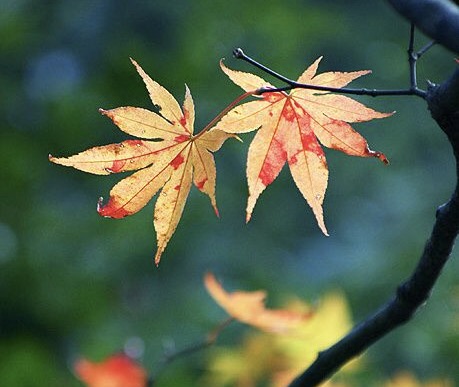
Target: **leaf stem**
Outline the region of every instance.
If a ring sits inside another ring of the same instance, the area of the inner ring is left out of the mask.
[[[416,70],[416,63],[420,56],[430,49],[436,43],[432,42],[430,43],[417,52],[414,51],[414,25],[412,25],[410,31],[410,39],[408,52],[408,56],[410,75],[410,87],[405,89],[373,89],[363,88],[359,89],[351,88],[338,88],[300,83],[288,78],[260,63],[243,52],[242,48],[237,48],[233,51],[233,55],[238,59],[242,59],[248,63],[288,85],[283,87],[275,88],[261,88],[257,90],[256,94],[262,94],[266,92],[282,92],[298,88],[352,95],[365,95],[374,97],[381,96],[390,96],[413,95],[426,99],[426,91],[417,87]]]
[[[195,138],[200,136],[212,128],[224,115],[243,100],[253,95],[259,95],[258,90],[253,90],[255,91],[250,91],[243,94],[239,96],[228,105],[217,115],[195,136],[194,135]]]

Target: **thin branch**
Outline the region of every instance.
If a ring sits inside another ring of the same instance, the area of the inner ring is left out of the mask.
[[[410,32],[410,36],[408,52],[408,59],[410,71],[409,70],[410,76],[410,82],[411,88],[417,88],[417,82],[416,63],[418,58],[415,52],[414,51],[414,45],[415,27],[413,23],[411,23]]]
[[[249,56],[245,54],[241,48],[238,48],[233,51],[234,56],[247,62],[268,74],[288,84],[288,86],[277,88],[260,88],[257,93],[260,94],[267,92],[283,92],[294,89],[299,88],[344,94],[355,95],[365,95],[374,97],[379,96],[390,96],[413,95],[423,98],[426,96],[426,92],[418,87],[415,83],[413,85],[413,78],[416,79],[410,72],[411,78],[411,84],[409,89],[371,89],[363,88],[359,89],[349,88],[338,88],[300,83],[290,79],[278,73],[264,65],[258,62]],[[416,55],[412,55],[411,60],[415,64],[417,59]]]
[[[231,317],[230,317],[220,323],[212,329],[202,341],[195,343],[176,351],[164,353],[163,357],[160,362],[156,370],[150,378],[150,384],[152,384],[170,363],[182,357],[198,352],[207,348],[213,345],[216,341],[220,333],[229,325],[235,320]]]
[[[418,59],[431,48],[437,43],[435,41],[431,41],[422,48],[417,52],[417,57]]]
[[[410,76],[410,89],[414,91],[420,90],[417,85],[417,69],[416,67],[418,59],[424,54],[431,48],[436,44],[432,41],[426,45],[416,52],[414,51],[415,35],[415,25],[411,22],[409,45],[407,53],[408,53],[409,70]],[[426,95],[423,90],[424,96]]]

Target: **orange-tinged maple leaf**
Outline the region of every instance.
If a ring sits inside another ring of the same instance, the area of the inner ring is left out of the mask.
[[[255,291],[251,292],[237,291],[230,293],[226,292],[215,278],[213,274],[207,273],[204,279],[205,286],[212,297],[230,316],[240,321],[268,332],[284,333],[299,326],[303,322],[311,317],[311,313],[300,313],[295,311],[283,309],[274,310],[266,309],[264,303],[266,296],[265,291]]]
[[[209,372],[205,376],[202,385],[215,387],[236,386],[252,387],[263,385],[274,387],[286,386],[310,364],[317,358],[317,354],[333,344],[351,329],[352,321],[346,299],[341,292],[332,292],[325,295],[312,306],[293,296],[283,307],[287,310],[305,314],[313,310],[312,315],[286,334],[268,334],[264,332],[254,331],[248,332],[240,346],[231,348],[218,346],[212,350],[208,367]],[[359,367],[359,360],[355,360],[343,368],[339,374],[347,377],[353,374]],[[327,387],[336,386],[345,387],[335,381],[322,385]]]
[[[75,372],[79,379],[83,381],[88,387],[145,387],[147,384],[147,375],[144,369],[138,365],[131,359],[124,355],[114,355],[99,363],[94,363],[82,358],[76,362],[74,366]]]
[[[151,79],[135,61],[131,59],[147,88],[152,102],[160,108],[160,114],[145,109],[133,107],[122,107],[110,110],[99,109],[101,113],[107,116],[123,131],[140,139],[130,139],[117,144],[95,147],[68,158],[56,158],[50,155],[50,161],[91,173],[104,175],[135,170],[139,170],[119,182],[112,188],[108,202],[104,205],[100,199],[97,209],[100,215],[107,217],[120,218],[133,214],[142,209],[157,192],[162,189],[155,206],[154,215],[154,225],[157,235],[157,250],[154,263],[158,264],[162,255],[180,220],[192,183],[202,192],[209,196],[212,205],[218,217],[215,194],[216,168],[212,153],[218,150],[227,138],[235,136],[218,129],[204,130],[197,135],[193,135],[195,114],[193,101],[187,85],[182,109],[172,95],[163,87]]]
[[[385,156],[381,153],[370,150],[366,140],[348,124],[386,117],[392,114],[377,112],[346,96],[299,88],[293,90],[288,94],[284,92],[264,92],[258,100],[245,103],[234,108],[221,119],[216,128],[231,133],[243,133],[259,129],[249,148],[247,164],[247,175],[249,192],[246,221],[249,221],[257,199],[267,186],[275,180],[286,162],[288,164],[293,178],[298,188],[312,209],[321,230],[328,236],[324,221],[322,205],[328,181],[328,169],[325,155],[320,145],[339,150],[349,155],[365,157],[377,157],[387,164]],[[299,77],[298,82],[308,84],[340,88],[370,71],[316,73],[321,58],[319,58]],[[253,74],[229,69],[221,61],[221,67],[231,80],[247,92],[274,87],[263,79]]]

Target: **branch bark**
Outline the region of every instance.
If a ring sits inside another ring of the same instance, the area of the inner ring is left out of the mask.
[[[354,327],[352,331],[337,343],[319,354],[314,363],[291,383],[288,387],[308,387],[315,386],[327,379],[351,359],[361,353],[382,337],[411,319],[416,311],[426,302],[444,266],[449,258],[459,231],[459,69],[454,72],[450,78],[440,85],[431,85],[427,93],[426,100],[432,116],[449,140],[456,160],[456,187],[449,201],[437,209],[435,222],[417,266],[411,276],[397,288],[396,295],[378,311],[361,323]],[[433,38],[459,53],[459,13],[454,5],[449,6],[447,1],[437,0],[389,0],[402,14],[422,28]],[[455,33],[446,37],[437,31],[439,20],[448,20],[457,11],[456,18],[446,29]],[[444,9],[444,14],[435,16],[435,22],[430,21],[432,13],[439,12]],[[430,7],[435,7],[435,12]],[[433,28],[431,36],[430,28]]]
[[[459,7],[448,0],[387,0],[404,18],[415,24],[416,27],[422,31],[433,40],[454,52],[459,54]]]

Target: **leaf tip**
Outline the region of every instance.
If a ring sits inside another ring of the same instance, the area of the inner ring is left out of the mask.
[[[380,154],[377,156],[385,165],[389,165],[390,163],[386,156],[383,153],[378,152],[376,152]]]
[[[100,114],[108,116],[109,111],[102,108],[99,108],[98,111]]]
[[[230,133],[228,133],[229,137],[233,138],[242,143],[243,143],[243,140],[238,136],[234,134]]]
[[[63,158],[55,157],[51,154],[48,154],[48,160],[53,163],[55,164],[67,166],[71,166],[71,163],[70,165],[66,162],[67,160],[67,158]]]
[[[120,219],[132,214],[132,213],[125,209],[123,205],[120,205],[114,197],[111,195],[108,201],[104,206],[103,201],[103,197],[100,197],[97,203],[97,207],[96,208],[99,215],[108,218]]]
[[[319,227],[324,235],[324,236],[328,237],[330,236],[323,220],[322,218],[319,222],[318,220]]]
[[[388,159],[387,158],[384,153],[377,151],[375,151],[369,150],[370,155],[374,157],[379,159],[383,164],[388,165],[390,164]]]
[[[216,280],[212,272],[208,271],[204,274],[204,281],[203,281],[206,288],[208,289],[210,284],[211,283]]]
[[[378,117],[375,118],[386,118],[391,116],[395,114],[396,113],[395,109],[394,111],[385,113],[380,113],[380,116]]]
[[[162,252],[158,247],[158,251],[157,251],[154,259],[154,263],[157,268],[159,267],[159,265],[161,258]]]
[[[218,209],[216,205],[214,203],[212,206],[214,210],[215,214],[217,217],[218,218],[220,218],[220,214]]]

